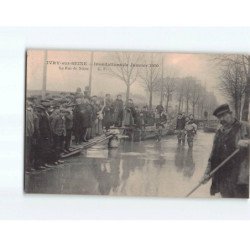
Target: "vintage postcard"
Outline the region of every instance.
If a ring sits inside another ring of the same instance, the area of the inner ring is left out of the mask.
[[[211,54],[135,52],[127,52],[60,50],[45,50],[27,50],[26,58],[25,135],[24,192],[29,193],[97,195],[126,196],[233,198],[249,198],[249,151],[250,135],[249,114],[250,79],[250,54]]]

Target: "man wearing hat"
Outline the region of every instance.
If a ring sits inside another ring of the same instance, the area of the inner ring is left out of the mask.
[[[210,190],[210,194],[213,195],[220,193],[222,197],[229,198],[249,198],[249,149],[250,127],[248,123],[239,121],[233,116],[228,104],[224,104],[217,107],[213,113],[221,123],[221,127],[217,131],[215,135],[212,150],[209,158],[207,167],[203,179],[203,183],[207,182],[209,178],[209,173],[219,165],[223,161],[227,158],[238,148],[240,148],[239,154],[237,154],[212,176],[212,184]]]

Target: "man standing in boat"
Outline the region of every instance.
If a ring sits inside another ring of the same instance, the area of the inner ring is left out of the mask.
[[[239,121],[233,116],[228,104],[223,104],[213,111],[213,115],[217,117],[221,124],[221,127],[217,131],[215,135],[212,149],[206,170],[202,182],[205,183],[209,180],[209,173],[214,170],[217,166],[227,158],[238,148],[241,150],[238,153],[212,176],[212,184],[210,190],[210,194],[213,195],[220,193],[222,197],[229,198],[249,198],[249,161],[250,127],[248,123]]]

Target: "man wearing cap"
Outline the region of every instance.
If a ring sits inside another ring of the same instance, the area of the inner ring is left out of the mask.
[[[245,122],[239,121],[233,116],[228,104],[224,104],[217,107],[213,113],[219,120],[222,126],[217,131],[215,135],[212,150],[209,158],[207,167],[203,179],[203,183],[207,182],[209,178],[209,173],[219,165],[223,161],[227,158],[238,148],[240,148],[239,154],[237,154],[212,176],[212,184],[210,190],[210,194],[213,195],[220,193],[222,197],[229,198],[249,198],[249,150],[250,128],[249,124]]]

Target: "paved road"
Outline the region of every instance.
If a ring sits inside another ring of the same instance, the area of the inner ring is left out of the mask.
[[[197,184],[204,172],[210,152],[214,134],[206,133],[199,131],[194,141],[194,146],[193,150],[189,150],[187,145],[183,147],[178,147],[176,136],[170,136],[163,138],[161,142],[157,142],[153,140],[149,140],[142,142],[131,142],[123,141],[118,149],[107,149],[107,145],[97,145],[92,148],[82,152],[81,155],[66,159],[64,164],[51,170],[41,173],[27,176],[27,192],[42,193],[86,194],[91,195],[102,194],[100,195],[147,196],[182,197]],[[209,192],[210,182],[195,192],[191,197],[210,197]]]

